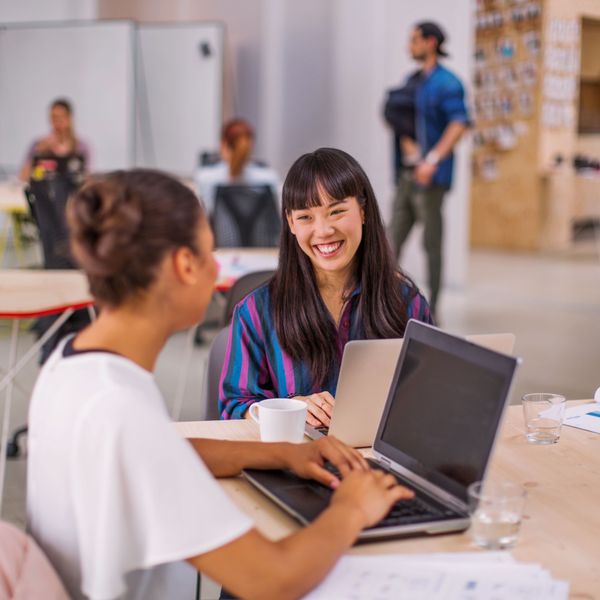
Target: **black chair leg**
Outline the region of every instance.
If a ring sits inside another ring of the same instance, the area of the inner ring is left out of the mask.
[[[8,441],[6,449],[7,457],[12,459],[17,458],[20,454],[19,438],[28,433],[28,426],[24,426],[17,429],[13,434],[10,440]]]

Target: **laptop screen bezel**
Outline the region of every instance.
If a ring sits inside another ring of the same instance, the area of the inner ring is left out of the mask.
[[[467,486],[460,483],[424,465],[414,457],[410,456],[383,440],[383,435],[405,359],[412,340],[418,341],[482,366],[499,374],[504,379],[499,401],[495,407],[496,434],[491,439],[485,451],[483,477],[487,468],[499,427],[508,399],[518,361],[516,358],[496,352],[473,343],[463,338],[449,334],[422,322],[411,319],[408,323],[401,351],[378,428],[373,448],[376,452],[447,492],[464,502],[467,498]]]

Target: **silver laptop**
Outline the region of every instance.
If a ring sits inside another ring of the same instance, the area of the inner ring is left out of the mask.
[[[392,472],[399,482],[415,491],[415,499],[399,501],[382,522],[362,532],[358,539],[367,539],[421,533],[430,534],[462,530],[468,527],[467,487],[473,482],[484,478],[497,433],[509,394],[518,360],[446,333],[432,326],[411,320],[408,325],[401,352],[374,442],[372,466]],[[243,472],[249,481],[303,524],[311,523],[328,505],[332,494],[330,489],[316,482],[302,479],[287,471],[264,471],[251,469]]]
[[[348,342],[345,347],[339,374],[335,405],[329,428],[306,426],[306,435],[312,439],[318,439],[328,434],[333,435],[353,447],[359,448],[372,446],[383,409],[390,387],[402,346],[403,339],[386,339],[382,340],[361,340]],[[469,341],[505,354],[512,354],[516,337],[511,333],[469,335],[465,338]]]

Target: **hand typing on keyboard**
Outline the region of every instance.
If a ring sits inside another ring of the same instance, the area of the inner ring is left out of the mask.
[[[402,500],[411,500],[414,496],[414,492],[405,487],[398,484],[394,476],[378,470],[371,470],[367,471],[354,471],[347,474],[332,497],[331,507],[342,504],[352,505],[361,512],[364,518],[363,528],[370,527],[381,521],[390,511],[393,505]]]
[[[354,449],[349,447],[333,436],[329,436],[310,443],[283,445],[284,461],[286,466],[302,478],[313,479],[332,489],[337,488],[340,483],[340,478],[345,477],[353,471],[368,471],[369,467],[365,459]],[[337,473],[332,473],[325,466],[330,463],[337,469]]]

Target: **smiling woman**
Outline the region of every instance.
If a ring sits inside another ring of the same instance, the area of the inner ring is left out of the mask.
[[[402,337],[409,318],[432,322],[427,302],[409,278],[396,268],[373,190],[366,174],[354,158],[339,149],[323,148],[299,158],[290,169],[283,187],[283,226],[278,270],[271,282],[252,293],[236,307],[221,381],[220,410],[223,418],[242,418],[252,403],[270,397],[301,397],[308,402],[308,424],[329,426],[344,345],[350,340]]]

